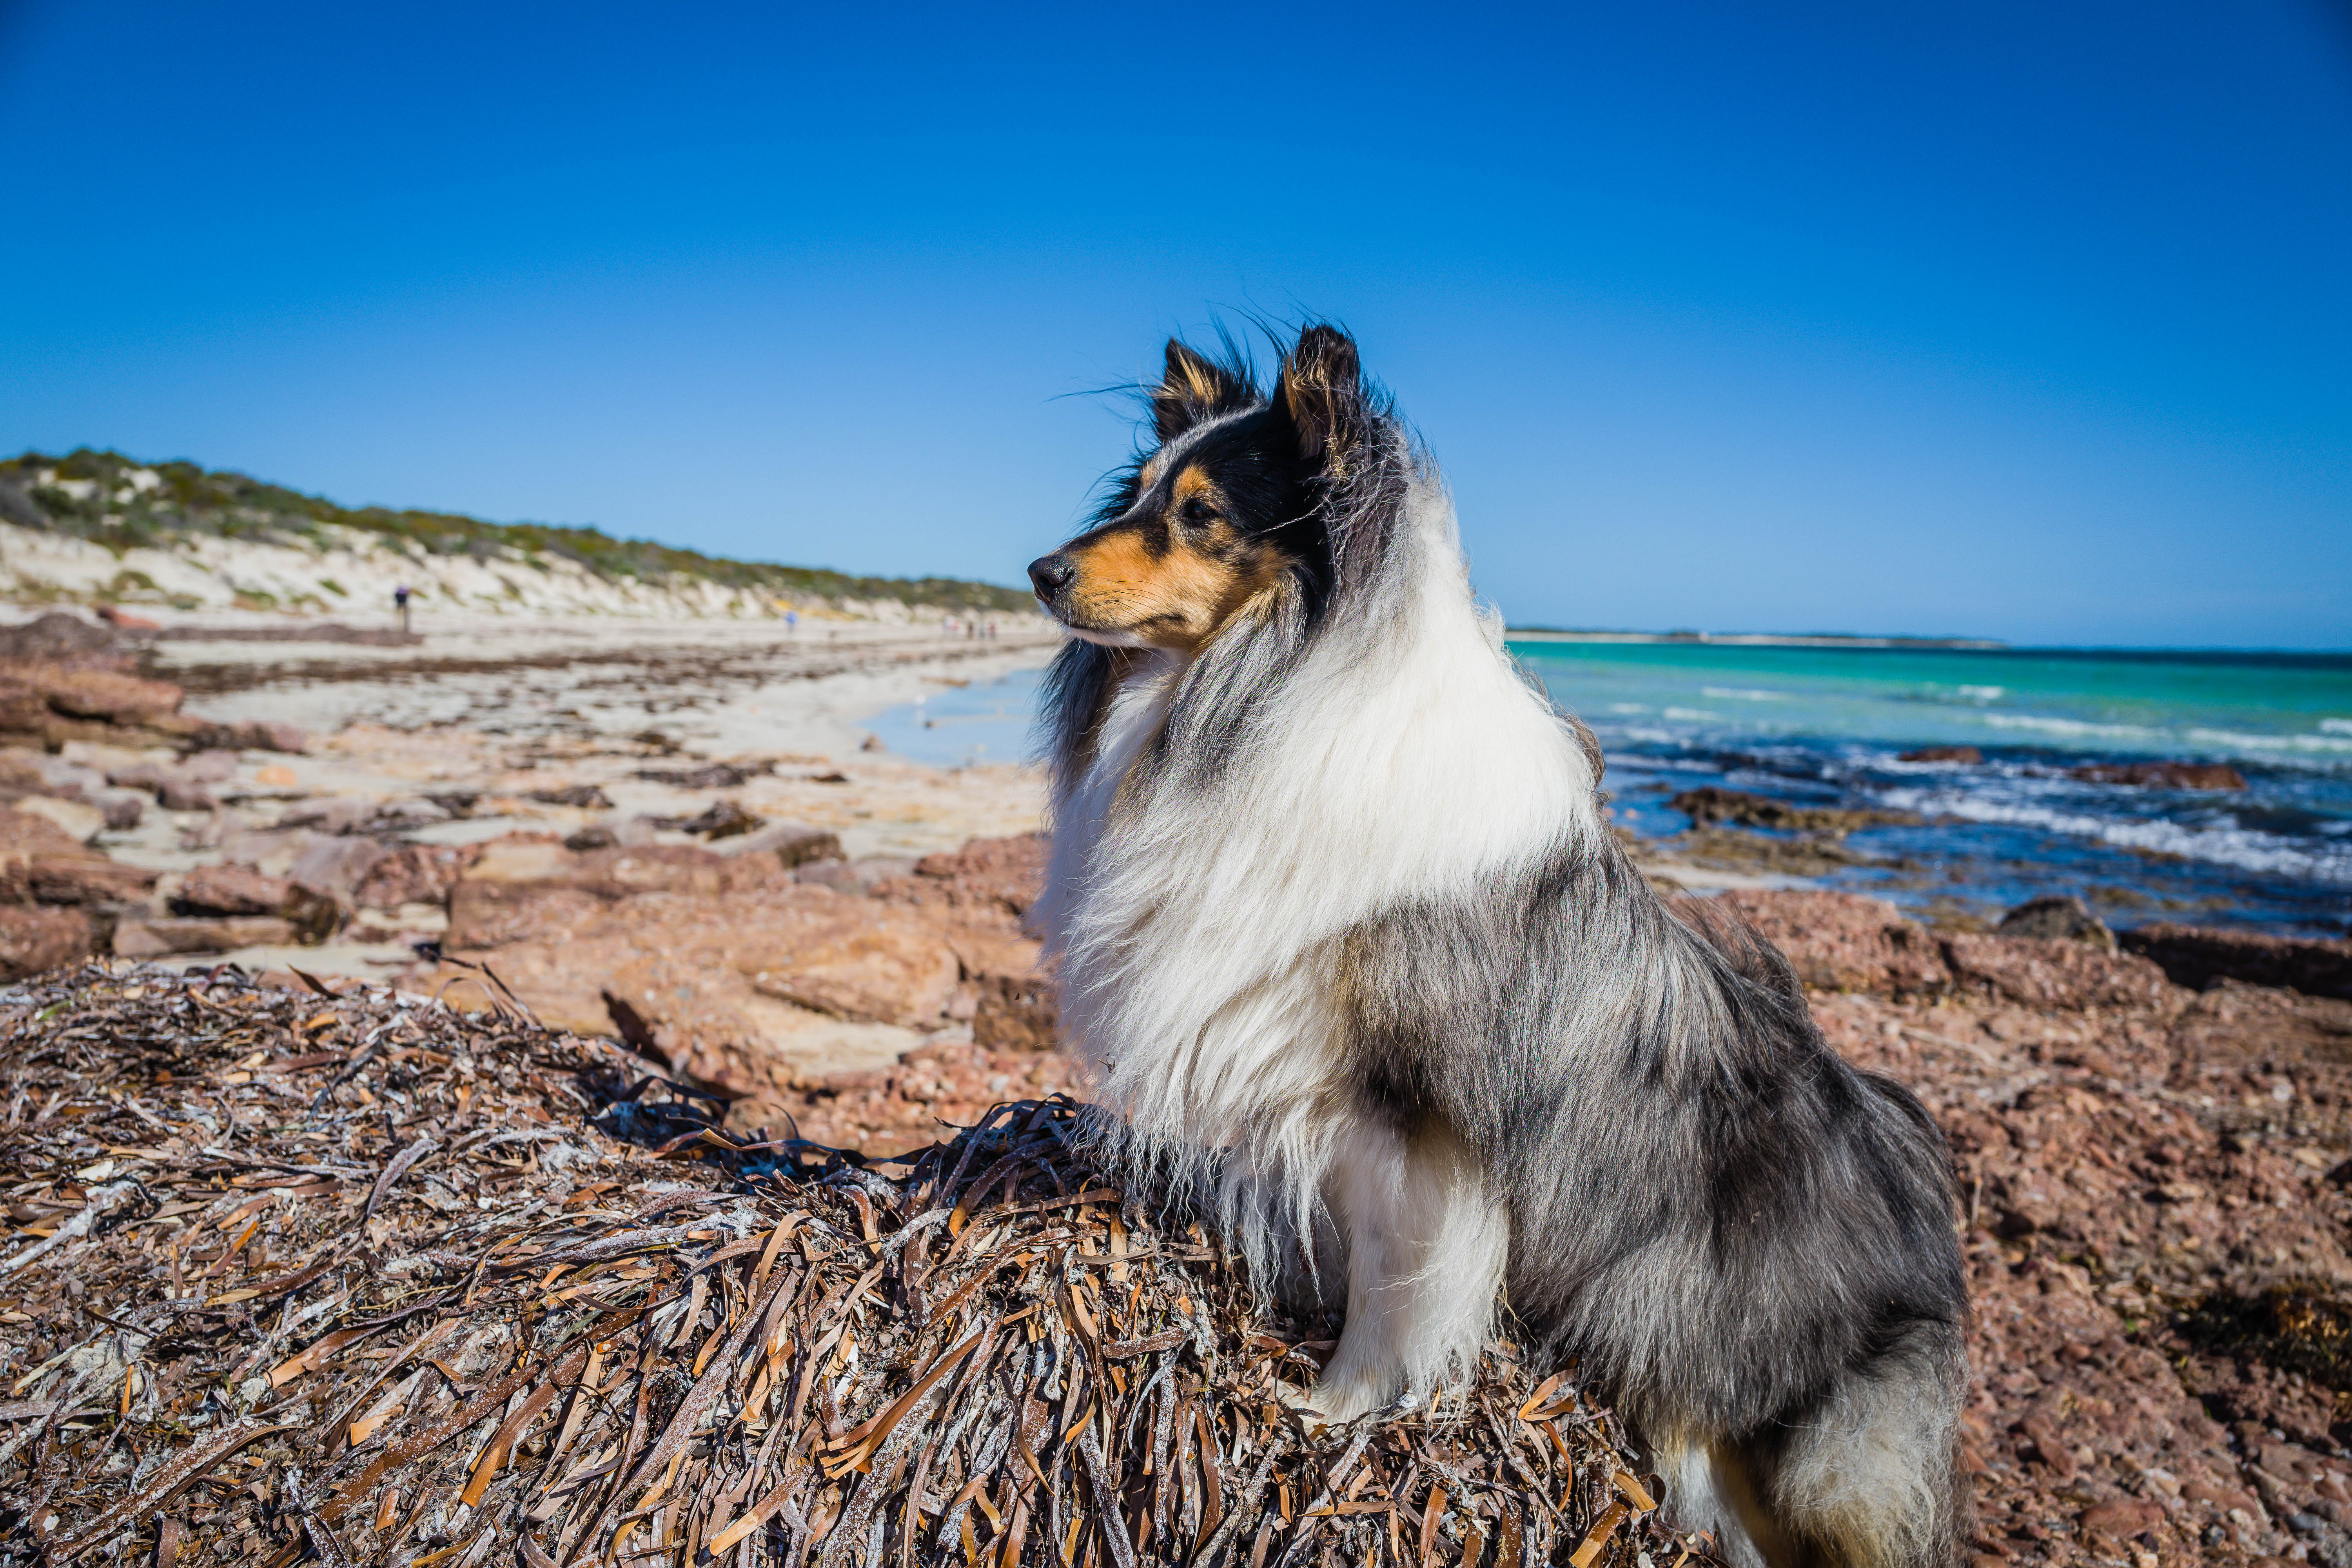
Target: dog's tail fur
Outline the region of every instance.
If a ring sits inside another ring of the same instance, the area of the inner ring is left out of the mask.
[[[1658,1444],[1657,1463],[1666,1484],[1668,1510],[1679,1528],[1708,1531],[1738,1568],[1950,1568],[1965,1531],[1967,1513],[1956,1484],[1957,1411],[1965,1395],[1966,1367],[1961,1329],[1952,1324],[1918,1324],[1868,1362],[1847,1370],[1817,1403],[1743,1442],[1668,1441]]]
[[[1958,1472],[1958,1413],[1966,1398],[1965,1323],[1915,1318],[1840,1373],[1822,1394],[1741,1439],[1659,1434],[1652,1439],[1676,1524],[1710,1531],[1738,1568],[1950,1568],[1969,1521]],[[1736,973],[1800,1018],[1809,1012],[1802,987],[1784,956],[1744,921],[1712,901],[1673,900],[1674,912],[1720,953]],[[1908,1092],[1874,1075],[1857,1074],[1885,1113],[1898,1121],[1925,1120]]]

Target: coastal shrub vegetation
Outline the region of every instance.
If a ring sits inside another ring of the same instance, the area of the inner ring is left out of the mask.
[[[543,567],[551,558],[571,561],[607,579],[689,579],[795,600],[887,600],[958,611],[1020,612],[1034,607],[1027,592],[949,577],[890,578],[858,576],[823,569],[726,559],[649,541],[617,539],[596,529],[530,522],[497,523],[458,514],[373,507],[354,509],[227,470],[213,470],[186,460],[146,464],[116,452],[84,447],[57,458],[32,451],[0,462],[0,518],[87,539],[115,551],[165,546],[192,534],[325,549],[331,527],[355,530],[430,554],[509,560]]]

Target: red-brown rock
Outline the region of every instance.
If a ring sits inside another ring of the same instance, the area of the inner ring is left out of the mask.
[[[5,683],[5,677],[0,677],[0,731],[21,733],[38,733],[51,717],[51,710],[41,693],[27,685]]]
[[[1057,1048],[1057,999],[1050,982],[1043,977],[994,974],[979,979],[975,1011],[971,1022],[974,1043],[998,1050],[1043,1052]]]
[[[189,915],[268,915],[279,913],[296,887],[289,879],[270,876],[247,865],[215,864],[197,867],[185,873],[172,899],[175,912]]]
[[[897,879],[897,896],[878,897],[797,879],[773,853],[726,857],[696,847],[622,847],[573,852],[551,837],[495,839],[452,889],[448,953],[487,962],[541,1017],[572,1027],[606,1031],[614,1026],[612,997],[625,1003],[633,1026],[677,1069],[749,1098],[741,1115],[752,1119],[803,1080],[808,1039],[835,1037],[861,1053],[913,1039],[968,1016],[986,1037],[1034,1053],[1052,1041],[1051,997],[1009,983],[1034,967],[1037,944],[1019,931],[1015,912],[1034,899],[1039,858],[1034,839],[938,858],[929,871]]]
[[[102,905],[143,900],[153,889],[157,878],[153,871],[113,861],[101,854],[87,853],[81,856],[45,856],[33,858],[30,867],[31,891],[35,902],[51,905]]]
[[[23,904],[34,901],[32,869],[35,861],[66,858],[104,858],[98,851],[90,850],[45,816],[0,807],[0,903]]]
[[[2107,952],[2087,942],[1953,932],[1942,938],[1943,958],[1956,985],[2034,1007],[2077,1009],[2087,1007],[2163,1006],[2172,986],[2158,965],[2132,954]]]
[[[774,890],[745,909],[757,916],[733,957],[737,972],[749,974],[757,992],[835,1017],[933,1028],[941,1022],[961,971],[957,955],[935,925],[902,910],[818,889],[794,887]]]
[[[730,858],[693,846],[614,847],[582,852],[566,849],[552,835],[513,835],[479,847],[475,861],[450,887],[450,947],[486,948],[528,940],[552,940],[558,931],[574,931],[604,908],[645,893],[664,892],[714,898],[725,892],[789,880],[786,868],[772,857]]]
[[[130,657],[121,650],[113,632],[66,611],[52,610],[19,626],[0,627],[0,660],[46,662],[89,668],[113,668],[128,664]]]
[[[2301,939],[2160,923],[2121,933],[2120,945],[2158,964],[2175,983],[2199,990],[2224,978],[2257,985],[2289,987],[2306,994],[2352,1000],[2352,939]]]
[[[120,725],[140,725],[177,711],[184,695],[179,686],[105,670],[70,668],[55,665],[33,664],[9,670],[39,693],[54,711],[68,717],[99,720]]]
[[[2087,764],[2068,770],[2071,777],[2086,782],[2155,788],[2215,791],[2234,791],[2246,789],[2246,782],[2238,770],[2227,764],[2182,762],[2154,762],[2150,763]]]
[[[391,908],[408,903],[446,904],[456,883],[482,858],[483,845],[460,846],[410,844],[399,846],[368,869],[352,889],[354,903],[363,908]]]
[[[996,1103],[1082,1090],[1082,1078],[1072,1061],[1057,1054],[941,1043],[908,1051],[893,1068],[879,1071],[835,1074],[787,1091],[767,1107],[791,1115],[799,1135],[835,1147],[858,1149],[874,1157],[911,1152],[948,1135],[949,1128],[975,1124]]]
[[[383,846],[372,838],[318,836],[296,856],[288,871],[289,879],[341,905],[352,905],[354,889],[389,853]]]
[[[291,921],[275,916],[221,916],[214,917],[168,917],[125,919],[117,924],[112,943],[117,956],[128,958],[152,958],[184,952],[220,952],[248,946],[282,946],[296,943],[299,935]]]
[[[93,952],[97,933],[89,916],[77,909],[0,906],[0,980],[18,980],[78,961]]]
[[[184,728],[188,742],[198,748],[225,750],[229,752],[268,751],[298,755],[307,751],[309,736],[305,731],[292,724],[261,721],[230,724],[206,721],[193,721]]]
[[[156,795],[159,804],[170,810],[211,810],[218,804],[206,786],[210,781],[192,777],[186,770],[150,761],[110,771],[108,782],[121,787],[148,791]]]
[[[341,909],[332,898],[289,879],[268,876],[251,867],[234,864],[199,866],[185,874],[171,900],[173,914],[185,917],[274,916],[288,921],[297,941],[312,944],[326,940],[341,924]]]
[[[761,855],[772,857],[782,866],[790,868],[812,863],[840,860],[844,853],[837,835],[828,830],[798,824],[780,823],[760,828],[729,846],[728,854],[743,857]]]
[[[2087,1508],[2077,1514],[2077,1521],[2084,1530],[2097,1531],[2119,1539],[2134,1536],[2160,1525],[2167,1516],[2161,1504],[2147,1500],[2118,1500]]]
[[[917,861],[915,876],[877,884],[876,897],[920,905],[941,905],[961,912],[981,912],[1017,918],[1024,914],[1043,890],[1048,848],[1047,840],[1040,834],[1003,838],[971,840],[957,851],[933,854]]]
[[[1934,936],[1881,900],[1840,892],[1737,889],[1711,900],[1715,908],[1734,912],[1782,952],[1805,984],[1823,989],[1929,994],[1943,990],[1950,980]]]
[[[120,863],[78,841],[47,818],[31,812],[0,808],[0,903],[33,903],[65,906],[104,905],[142,900],[153,890],[155,873]]]

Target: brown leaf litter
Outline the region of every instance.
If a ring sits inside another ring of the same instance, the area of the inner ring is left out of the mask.
[[[376,986],[276,990],[241,974],[113,963],[0,990],[0,1174],[16,1229],[0,1258],[0,1561],[424,1564],[782,1562],[826,1568],[1131,1568],[1138,1563],[1671,1566],[1705,1545],[1667,1532],[1616,1418],[1568,1380],[1536,1381],[1498,1342],[1474,1384],[1431,1405],[1335,1428],[1305,1426],[1280,1392],[1311,1379],[1324,1329],[1260,1310],[1228,1254],[1184,1212],[1124,1192],[1084,1152],[1082,1110],[1066,1099],[1010,1103],[900,1159],[865,1160],[799,1140],[725,1132],[722,1100],[670,1081],[617,1045],[544,1029],[509,1003],[475,1013]]]

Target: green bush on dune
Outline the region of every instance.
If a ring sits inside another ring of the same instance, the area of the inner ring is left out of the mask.
[[[615,539],[598,530],[533,523],[494,523],[462,515],[380,508],[352,509],[227,470],[210,470],[187,460],[144,464],[116,452],[82,448],[58,458],[33,452],[0,462],[0,519],[84,538],[116,551],[164,545],[192,533],[286,545],[323,546],[328,525],[374,533],[435,554],[510,559],[543,569],[551,560],[568,560],[608,579],[700,581],[797,601],[887,600],[958,611],[1010,612],[1034,608],[1027,592],[955,578],[865,578],[826,570],[719,558],[646,541]],[[132,477],[143,470],[159,480],[135,487]]]

